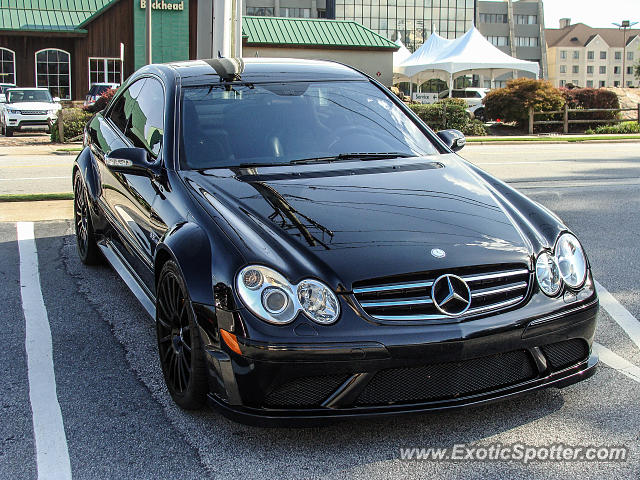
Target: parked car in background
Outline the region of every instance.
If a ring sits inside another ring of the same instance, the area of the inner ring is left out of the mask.
[[[382,84],[353,69],[333,62],[263,58],[221,59],[145,66],[130,77],[103,111],[96,114],[85,129],[85,144],[73,167],[75,229],[79,256],[87,265],[107,259],[156,321],[158,357],[170,395],[184,409],[200,408],[207,400],[229,416],[250,423],[284,423],[333,417],[348,418],[439,410],[502,399],[546,387],[571,385],[592,375],[598,359],[591,351],[599,302],[583,246],[559,217],[454,153],[464,147],[465,137],[456,130],[434,132]],[[582,391],[585,401],[598,392]]]
[[[8,137],[12,136],[15,131],[19,131],[25,129],[37,129],[46,128],[49,132],[51,126],[56,119],[61,106],[58,97],[52,98],[48,89],[44,88],[8,88],[5,94],[6,100],[2,107],[0,114],[0,133]]]
[[[5,103],[6,101],[6,97],[5,93],[7,89],[11,88],[15,88],[15,84],[0,83],[0,103]]]
[[[483,101],[489,89],[483,88],[467,88],[465,89],[454,89],[452,92],[452,98],[460,98],[465,100],[469,108],[467,110],[471,116],[481,121],[486,120]],[[449,98],[449,91],[440,92],[439,97],[440,99]]]
[[[102,94],[110,89],[117,89],[120,85],[117,83],[93,83],[88,93],[85,98],[84,106],[88,106],[93,104]]]

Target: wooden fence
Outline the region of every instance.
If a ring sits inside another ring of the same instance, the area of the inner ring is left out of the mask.
[[[563,124],[563,133],[568,133],[570,124],[614,123],[628,121],[629,119],[614,118],[604,119],[569,119],[569,114],[576,112],[584,113],[607,112],[637,111],[637,120],[640,124],[640,104],[637,105],[637,108],[599,109],[570,109],[565,103],[563,110],[553,111],[547,111],[535,112],[531,106],[529,112],[529,134],[533,134],[535,125]],[[551,115],[554,114],[563,114],[563,120],[535,120],[535,116],[540,115]]]

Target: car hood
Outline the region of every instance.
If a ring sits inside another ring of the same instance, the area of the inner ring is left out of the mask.
[[[18,102],[16,103],[6,104],[6,107],[19,110],[47,110],[58,109],[58,104],[54,103],[40,102]]]
[[[184,172],[185,179],[201,202],[227,231],[249,263],[271,264],[290,276],[291,281],[310,275],[333,279],[338,288],[350,289],[353,282],[377,277],[466,266],[508,263],[529,264],[533,248],[505,205],[484,181],[455,154],[420,158],[330,163],[281,167],[263,167],[248,169],[214,169],[198,172]],[[444,250],[445,256],[441,259],[431,253],[435,249]]]

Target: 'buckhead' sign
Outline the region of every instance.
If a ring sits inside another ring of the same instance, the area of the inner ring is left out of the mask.
[[[161,0],[148,0],[152,1],[151,6],[152,10],[180,10],[180,11],[184,10],[184,1],[182,1],[175,3],[167,1]],[[140,8],[146,9],[147,4],[147,0],[140,0]]]

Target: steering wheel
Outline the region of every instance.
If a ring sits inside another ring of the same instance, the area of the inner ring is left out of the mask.
[[[335,139],[332,143],[328,145],[329,150],[341,141],[350,135],[358,134],[376,138],[375,136],[371,135],[370,131],[365,128],[361,126],[356,126],[352,125],[345,128],[339,132],[339,137]]]

